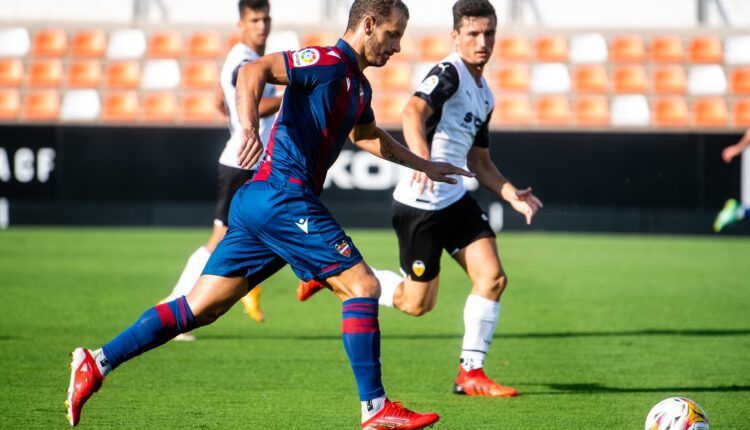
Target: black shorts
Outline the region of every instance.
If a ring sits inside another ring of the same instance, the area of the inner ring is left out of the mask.
[[[214,221],[217,225],[220,222],[223,226],[228,226],[228,216],[231,202],[236,191],[245,183],[252,178],[254,171],[218,164],[218,189],[217,200],[214,215]]]
[[[480,238],[496,236],[489,224],[487,216],[472,197],[467,193],[461,199],[447,207],[436,211],[417,209],[393,200],[392,222],[399,241],[400,263],[402,270],[413,279],[422,282],[430,281],[438,275],[440,270],[440,258],[444,248],[451,256]]]

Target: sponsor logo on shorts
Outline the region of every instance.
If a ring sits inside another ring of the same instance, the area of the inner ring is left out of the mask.
[[[337,252],[343,256],[348,258],[351,254],[351,248],[347,241],[346,240],[342,240],[337,243],[334,246]]]
[[[412,264],[412,270],[417,277],[421,276],[424,274],[426,267],[423,261],[419,260],[415,260]]]
[[[293,62],[295,67],[304,67],[313,65],[317,63],[320,58],[320,54],[317,49],[312,48],[309,48],[294,52],[292,55]]]

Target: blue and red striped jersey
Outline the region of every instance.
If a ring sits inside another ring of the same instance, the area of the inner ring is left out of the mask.
[[[340,39],[334,47],[310,47],[295,51],[283,52],[289,83],[284,94],[281,108],[271,134],[264,159],[254,179],[271,181],[292,182],[309,186],[314,193],[320,194],[329,168],[337,158],[349,134],[355,125],[368,124],[375,120],[371,105],[372,91],[369,83],[359,68],[354,52],[347,42]]]

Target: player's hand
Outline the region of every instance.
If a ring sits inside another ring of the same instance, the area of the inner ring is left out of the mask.
[[[419,196],[427,189],[430,193],[434,193],[434,182],[423,172],[414,170],[412,176],[410,183],[412,187],[416,184],[418,191]]]
[[[512,198],[508,200],[512,207],[517,211],[521,213],[525,216],[527,225],[530,225],[533,217],[539,209],[543,207],[542,202],[532,193],[532,189],[530,187],[523,190],[517,190]]]
[[[252,168],[263,154],[264,148],[257,129],[253,128],[244,128],[239,132],[241,133],[240,137],[241,143],[237,161],[240,168],[248,169]]]
[[[433,181],[453,184],[457,184],[457,179],[449,176],[450,175],[459,175],[467,177],[475,177],[475,174],[466,170],[457,167],[451,164],[443,162],[437,162],[427,161],[426,165],[423,171],[426,176]]]
[[[740,145],[732,145],[725,148],[722,152],[722,158],[724,162],[728,164],[737,156],[742,153],[743,149]]]

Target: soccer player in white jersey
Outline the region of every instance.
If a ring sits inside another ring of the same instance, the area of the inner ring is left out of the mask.
[[[494,232],[488,223],[487,217],[472,197],[468,195],[462,181],[454,185],[432,182],[424,174],[415,171],[401,179],[394,192],[393,225],[399,239],[400,263],[404,278],[392,272],[380,270],[375,271],[381,285],[380,305],[394,307],[410,315],[420,316],[434,308],[437,299],[441,253],[444,248],[468,274],[473,286],[464,308],[465,329],[458,373],[453,393],[476,396],[507,397],[518,395],[515,389],[498,384],[486,376],[483,370],[484,359],[492,340],[500,312],[500,298],[508,283],[508,279],[499,259]],[[468,166],[480,183],[525,216],[528,225],[542,204],[529,188],[520,191],[500,173],[490,157],[488,124],[494,107],[494,98],[482,74],[486,63],[490,60],[495,39],[497,20],[493,6],[486,0],[459,0],[453,7],[454,27],[452,35],[457,51],[448,56],[430,71],[406,106],[403,117],[403,128],[406,141],[411,151],[427,159]],[[300,283],[297,295],[304,301],[322,287],[316,280]]]
[[[737,222],[750,217],[750,205],[744,205],[735,199],[729,199],[725,204],[724,208],[720,211],[715,220],[714,225],[714,231],[718,233],[726,227]],[[735,158],[743,153],[750,145],[750,129],[748,129],[740,140],[736,144],[726,147],[722,152],[722,158],[728,164]]]
[[[231,136],[219,158],[218,169],[218,193],[212,233],[207,242],[196,250],[190,257],[172,292],[163,302],[167,302],[188,294],[200,276],[207,261],[219,242],[224,238],[227,230],[229,207],[236,190],[252,177],[256,166],[249,170],[238,167],[237,157],[240,147],[240,134],[241,126],[238,118],[235,99],[237,77],[240,67],[261,57],[264,53],[271,25],[270,6],[268,0],[240,0],[238,4],[240,19],[238,23],[242,38],[228,53],[220,75],[220,84],[217,89],[216,100],[217,108],[229,117],[229,125]],[[260,137],[265,147],[270,135],[276,113],[279,109],[282,99],[276,95],[275,87],[269,84],[265,87],[259,107],[260,121]],[[242,300],[243,306],[250,317],[259,322],[265,320],[260,305],[261,286],[256,286]],[[194,336],[190,333],[178,335],[177,340],[193,340]]]

